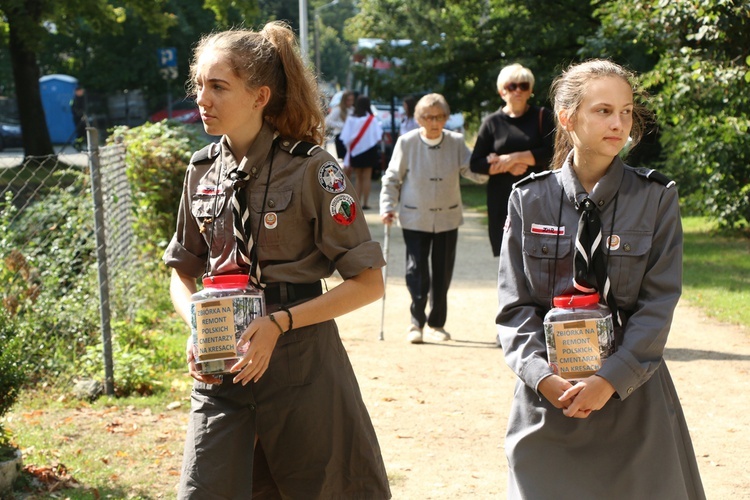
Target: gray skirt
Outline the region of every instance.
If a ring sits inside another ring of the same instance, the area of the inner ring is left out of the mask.
[[[601,410],[593,412],[587,419],[568,418],[519,380],[516,385],[505,444],[509,467],[508,499],[541,499],[546,498],[588,500],[608,499],[627,500],[649,498],[664,500],[706,500],[685,417],[666,365],[663,361],[650,379],[624,400],[610,399]]]
[[[377,438],[346,352],[341,342],[335,322],[331,321],[297,329],[280,337],[267,370],[258,383],[234,384],[231,376],[225,376],[222,384],[210,385],[196,382],[194,386],[178,498],[211,499],[287,498],[302,499],[387,499],[391,497],[388,481]]]

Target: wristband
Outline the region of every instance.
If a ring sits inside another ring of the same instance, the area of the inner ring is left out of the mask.
[[[289,320],[289,327],[287,331],[287,332],[291,331],[293,328],[293,317],[290,311],[285,305],[281,305],[279,310],[283,310],[288,316]]]
[[[276,326],[279,330],[280,334],[280,336],[283,336],[285,332],[274,316],[273,313],[271,314],[269,314],[269,318]]]

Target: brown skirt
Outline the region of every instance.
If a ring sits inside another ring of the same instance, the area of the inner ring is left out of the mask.
[[[258,383],[233,384],[230,376],[225,376],[223,384],[209,385],[196,382],[192,395],[192,405],[185,448],[179,498],[243,498],[276,492],[280,498],[371,499],[387,499],[391,497],[388,481],[377,438],[346,352],[341,342],[335,322],[329,321],[290,332],[279,338],[268,369]],[[254,449],[256,434],[259,443]]]

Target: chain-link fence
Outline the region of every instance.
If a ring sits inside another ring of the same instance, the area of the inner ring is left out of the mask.
[[[89,128],[89,151],[85,153],[60,154],[47,157],[3,157],[0,163],[0,278],[3,314],[14,321],[34,357],[40,372],[49,367],[55,350],[76,350],[90,343],[90,335],[102,335],[106,393],[113,394],[112,359],[109,335],[110,322],[119,315],[130,313],[127,297],[131,284],[127,280],[136,265],[136,253],[133,247],[133,202],[125,168],[125,145],[119,144],[98,148],[97,130]]]

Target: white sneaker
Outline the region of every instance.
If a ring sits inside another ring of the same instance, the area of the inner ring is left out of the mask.
[[[423,343],[423,334],[421,329],[415,325],[411,325],[408,331],[407,335],[407,339],[410,343],[415,344],[419,344]]]
[[[427,326],[425,334],[430,340],[437,342],[441,342],[451,340],[450,333],[446,332],[444,328],[440,327],[435,328]]]

